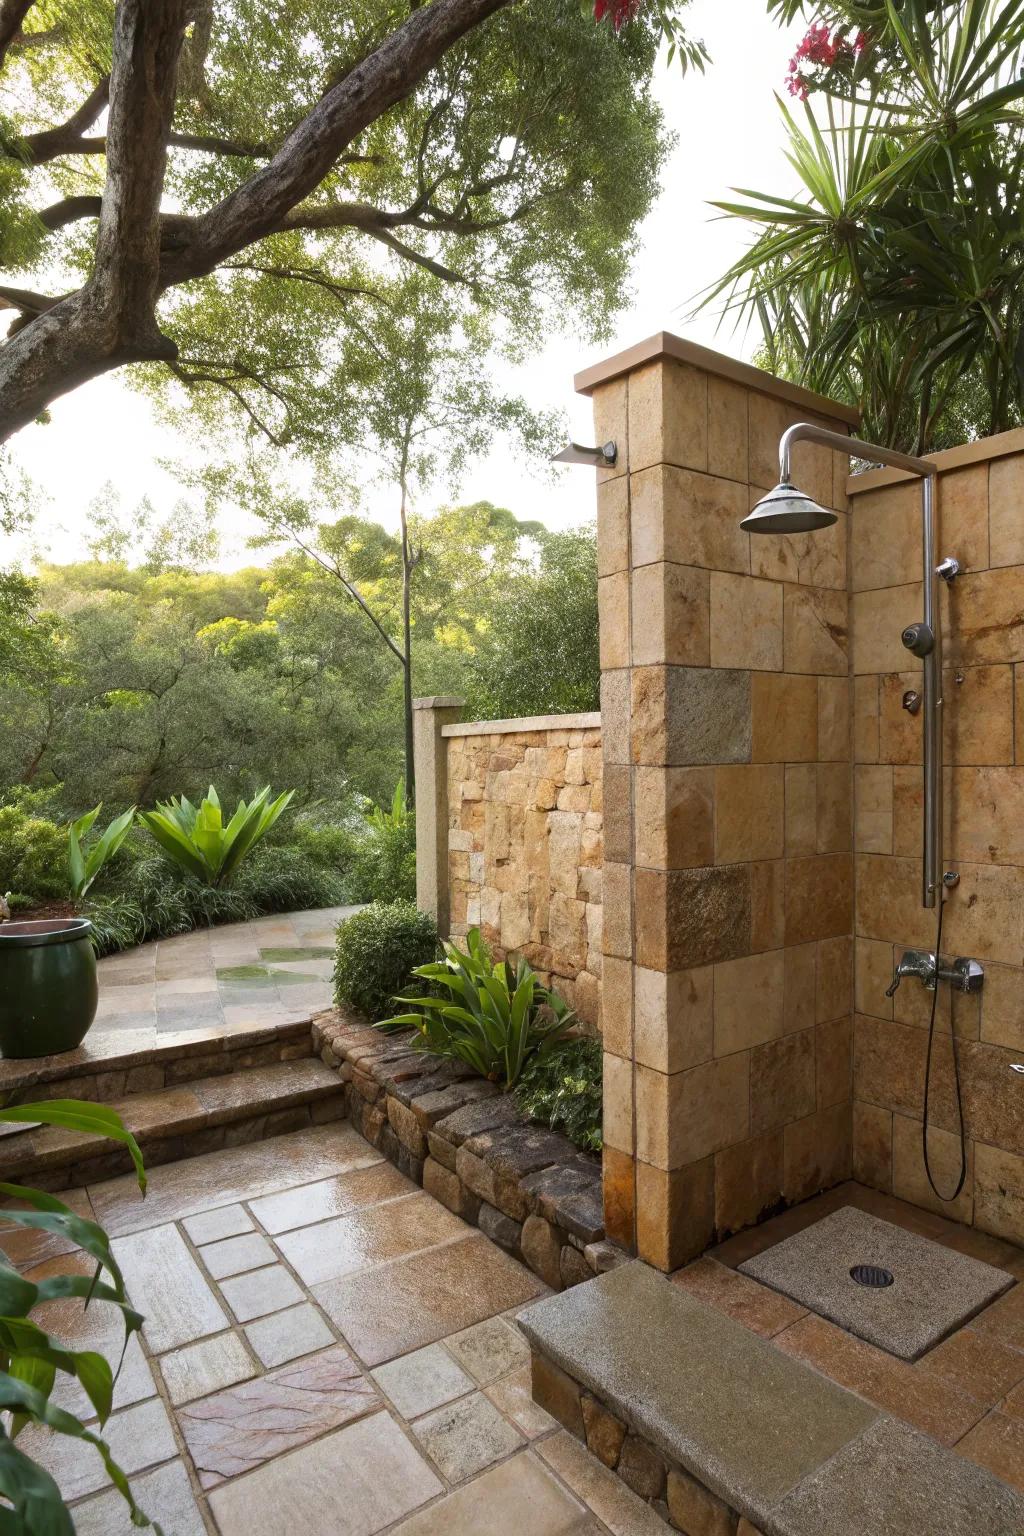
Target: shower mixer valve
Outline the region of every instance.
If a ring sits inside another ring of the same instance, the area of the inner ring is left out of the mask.
[[[948,982],[954,990],[966,994],[981,992],[984,982],[984,968],[979,961],[966,957],[958,957],[950,961],[940,956],[937,964],[934,952],[917,950],[907,950],[902,955],[896,967],[891,985],[886,990],[886,997],[893,997],[904,976],[916,976],[927,990],[934,991],[939,980]]]

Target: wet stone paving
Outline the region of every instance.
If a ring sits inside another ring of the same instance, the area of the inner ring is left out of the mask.
[[[512,1318],[546,1289],[536,1277],[404,1177],[344,1122],[154,1168],[144,1202],[130,1176],[68,1192],[67,1203],[107,1227],[132,1301],[147,1320],[127,1351],[105,1433],[143,1508],[171,1536],[372,1536],[379,1532],[427,1536],[664,1536],[669,1527],[531,1400],[528,1349]],[[77,1536],[129,1536],[131,1524],[94,1448],[31,1426],[18,1443],[52,1472],[70,1503]],[[116,1361],[121,1339],[115,1309],[70,1300],[46,1303],[43,1325],[76,1348],[99,1349]],[[31,1279],[89,1265],[52,1234],[8,1230],[0,1239],[9,1260]],[[89,1409],[78,1388],[60,1387],[60,1403],[85,1417]]]

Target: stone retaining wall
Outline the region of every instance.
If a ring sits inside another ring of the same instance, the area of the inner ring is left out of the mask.
[[[553,716],[504,721],[457,723],[449,718],[459,710],[455,700],[418,700],[416,722],[418,731],[417,784],[431,783],[434,793],[418,793],[418,862],[422,868],[433,863],[441,886],[430,905],[455,938],[477,925],[497,955],[520,954],[563,995],[585,1023],[596,1029],[599,1023],[602,934],[603,786],[600,714]],[[428,745],[436,756],[433,764],[425,762]],[[443,711],[449,723],[432,719]]]
[[[345,1083],[348,1114],[354,1127],[412,1180],[531,1269],[555,1290],[561,1290],[614,1266],[625,1256],[604,1240],[600,1160],[575,1148],[563,1135],[525,1122],[510,1096],[466,1070],[411,1049],[409,1032],[382,1033],[357,1015],[336,1008],[313,1019],[313,1044],[327,1065],[338,1068]]]

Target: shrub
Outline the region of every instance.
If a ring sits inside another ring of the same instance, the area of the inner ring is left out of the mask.
[[[68,887],[73,900],[80,901],[91,887],[107,862],[115,855],[131,831],[135,815],[134,806],[115,818],[87,849],[83,847],[83,841],[92,829],[102,807],[98,805],[71,825],[68,832]]]
[[[374,806],[368,814],[366,831],[356,842],[352,850],[349,884],[352,900],[358,902],[377,901],[387,903],[416,900],[415,814],[407,805],[404,788],[400,781],[396,788],[389,808]]]
[[[419,1034],[415,1046],[441,1058],[462,1061],[489,1080],[515,1086],[527,1061],[550,1047],[574,1023],[576,1017],[556,991],[544,988],[525,959],[494,963],[478,929],[470,929],[465,953],[452,943],[444,944],[444,961],[419,966],[412,973],[441,995],[406,995],[395,1000],[410,1005],[410,1010],[382,1021],[381,1027],[413,1026]]]
[[[598,1039],[580,1038],[561,1042],[549,1051],[535,1057],[525,1066],[516,1094],[517,1104],[529,1118],[555,1130],[562,1130],[577,1147],[598,1153],[602,1148],[602,1046]]]
[[[53,821],[34,813],[30,800],[0,805],[0,891],[10,890],[39,901],[50,899],[66,899],[68,895],[67,832]]]
[[[356,1008],[376,1021],[391,1010],[397,993],[408,984],[412,973],[436,958],[439,946],[436,924],[432,917],[419,911],[409,902],[374,903],[341,924],[338,929],[334,978],[336,1002]]]
[[[210,887],[222,887],[229,882],[248,852],[270,830],[291,801],[295,791],[284,792],[271,802],[270,787],[266,787],[249,803],[240,801],[234,814],[225,826],[221,805],[213,785],[197,808],[184,796],[157,805],[154,812],[139,812],[139,818],[171,860],[187,873]]]

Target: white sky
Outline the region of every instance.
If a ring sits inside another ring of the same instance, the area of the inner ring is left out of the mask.
[[[613,342],[595,348],[570,337],[555,338],[530,364],[508,375],[509,383],[540,406],[569,410],[572,435],[579,441],[593,440],[589,401],[574,395],[571,381],[576,370],[664,328],[736,356],[749,357],[758,341],[717,327],[712,312],[688,322],[691,297],[720,275],[750,239],[750,232],[736,220],[717,220],[707,205],[736,185],[785,193],[795,180],[783,154],[783,130],[773,93],[781,92],[794,38],[767,19],[764,0],[693,0],[689,26],[705,39],[713,58],[706,74],[681,77],[676,66],[659,69],[654,85],[679,144],[664,173],[662,194],[643,229],[642,247],[634,276],[635,301],[618,318]],[[127,510],[147,494],[159,511],[169,511],[183,488],[157,461],[196,462],[202,447],[155,420],[147,400],[115,374],[86,385],[53,404],[51,425],[26,427],[12,442],[12,457],[48,498],[34,531],[33,548],[53,559],[66,560],[83,553],[88,503],[106,481],[114,483]],[[568,526],[594,515],[594,478],[586,468],[564,469],[553,484],[498,450],[467,474],[458,488],[459,500],[489,499],[556,528]],[[230,567],[258,561],[266,556],[245,549],[250,527],[240,514],[226,510],[222,520],[222,565]],[[447,499],[453,488],[440,483],[424,501],[425,506]],[[364,508],[390,522],[383,496]],[[0,538],[0,559],[28,550],[6,551]]]

